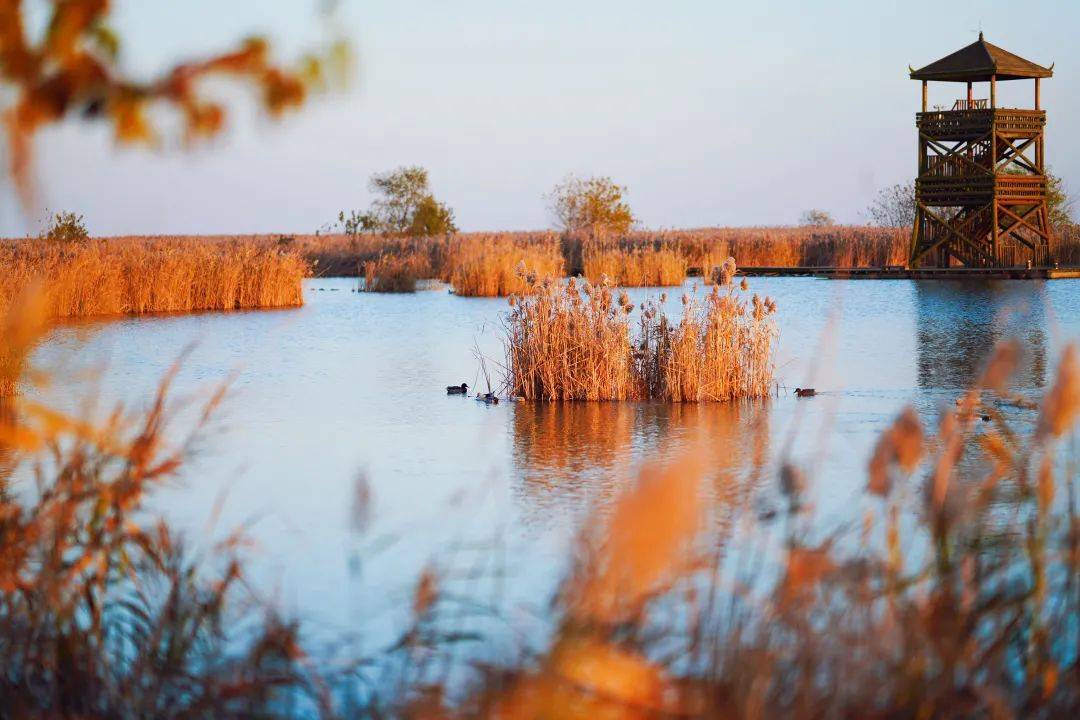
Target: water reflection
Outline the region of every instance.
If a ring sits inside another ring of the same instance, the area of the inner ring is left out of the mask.
[[[1008,281],[972,283],[956,281],[924,281],[915,283],[917,374],[919,387],[926,390],[967,388],[972,384],[995,345],[1006,338],[1016,338],[1022,342],[1023,358],[1013,381],[1019,389],[1041,388],[1045,383],[1047,364],[1047,340],[1044,329],[1046,318],[1044,293],[1033,291],[1028,281]]]
[[[548,525],[581,512],[597,501],[603,506],[633,474],[632,466],[647,460],[668,460],[691,452],[699,455],[707,468],[714,495],[725,498],[745,491],[768,457],[769,429],[769,402],[721,404],[599,403],[522,403],[513,408],[513,435],[514,491],[527,522]]]

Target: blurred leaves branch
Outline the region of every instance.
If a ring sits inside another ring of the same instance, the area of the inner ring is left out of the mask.
[[[46,0],[48,20],[38,41],[31,30],[29,3],[22,0],[0,0],[0,83],[8,168],[25,207],[33,204],[32,164],[34,135],[47,126],[71,118],[110,123],[118,143],[158,145],[160,129],[151,118],[150,108],[161,105],[178,112],[187,144],[219,134],[225,126],[229,110],[223,103],[206,98],[202,85],[210,76],[236,80],[256,90],[260,109],[273,119],[301,106],[313,93],[346,84],[352,63],[351,43],[339,35],[287,65],[274,58],[269,40],[261,37],[244,38],[232,49],[211,57],[181,61],[157,77],[144,82],[125,72],[120,61],[124,46],[123,38],[110,23],[112,0]],[[321,11],[330,18],[339,3],[323,2]]]

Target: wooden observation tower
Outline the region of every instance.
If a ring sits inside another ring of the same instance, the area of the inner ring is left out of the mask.
[[[919,168],[915,191],[916,215],[909,261],[909,267],[1009,267],[1021,265],[1043,266],[1051,264],[1049,248],[1050,234],[1044,156],[1045,113],[1040,106],[1040,79],[1052,77],[1052,67],[1044,68],[985,41],[981,32],[977,41],[919,70],[911,70],[910,78],[922,81],[922,112],[917,114]],[[997,107],[997,82],[1034,79],[1034,109],[1018,109]],[[927,108],[928,82],[966,83],[966,98],[956,100],[951,110]],[[989,83],[989,99],[974,99],[972,86],[977,82]]]

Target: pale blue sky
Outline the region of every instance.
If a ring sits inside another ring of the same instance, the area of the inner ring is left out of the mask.
[[[903,2],[772,0],[732,4],[702,0],[555,0],[519,2],[488,0],[344,0],[338,28],[353,38],[360,66],[349,92],[321,99],[279,125],[261,121],[242,103],[226,135],[191,153],[115,149],[105,128],[69,124],[48,130],[37,138],[41,206],[82,212],[94,233],[311,232],[346,208],[367,206],[369,174],[408,163],[428,166],[436,193],[453,207],[463,230],[538,229],[549,223],[542,195],[568,172],[609,175],[629,187],[629,199],[646,227],[790,224],[807,208],[825,208],[843,222],[858,222],[875,190],[913,175],[918,84],[906,78],[907,64],[923,65],[974,40],[981,25],[988,40],[1042,64],[1056,62],[1055,77],[1044,83],[1044,104],[1049,111],[1048,160],[1069,185],[1080,192],[1080,142],[1071,131],[1080,117],[1080,48],[1075,40],[1080,4],[1063,0],[1023,2],[1031,21],[1022,20],[1016,2],[907,0]],[[316,0],[114,0],[127,66],[149,74],[174,60],[219,49],[252,32],[267,34],[286,57],[318,41],[323,30]],[[22,218],[7,186],[0,204],[0,235],[36,231],[38,217]],[[1030,105],[1030,82],[1002,84],[1003,104]],[[930,102],[951,103],[963,86],[939,85]]]

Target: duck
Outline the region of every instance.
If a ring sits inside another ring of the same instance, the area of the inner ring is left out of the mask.
[[[478,393],[475,398],[479,402],[483,402],[486,404],[498,404],[499,401],[496,395],[490,391],[489,393],[481,394]]]
[[[446,390],[448,395],[465,395],[468,391],[468,387],[466,383],[462,383],[458,386],[455,385],[447,386]]]
[[[816,395],[816,390],[812,388],[795,388],[795,395],[798,397],[811,397]]]

